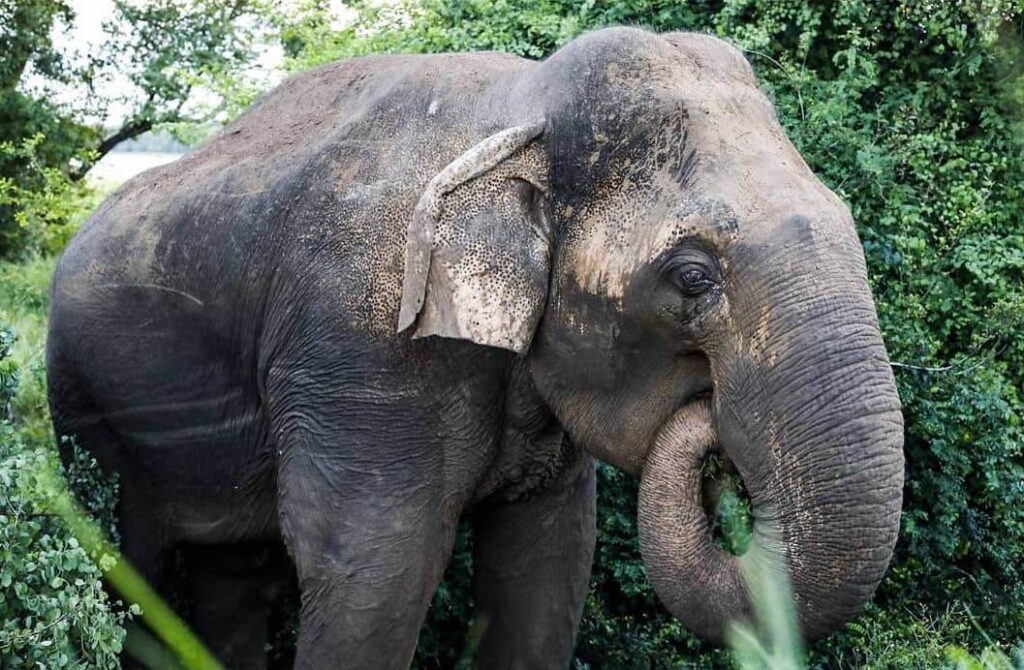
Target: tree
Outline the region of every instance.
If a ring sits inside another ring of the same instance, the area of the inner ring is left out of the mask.
[[[160,125],[179,124],[203,124],[214,120],[222,100],[218,98],[215,104],[196,105],[192,95],[198,87],[217,98],[217,89],[233,78],[240,78],[255,58],[254,46],[259,35],[260,5],[253,0],[161,0],[157,2],[137,3],[115,0],[116,16],[104,26],[109,38],[101,55],[92,59],[92,68],[115,68],[129,79],[137,90],[122,96],[133,108],[119,129],[102,139],[94,153],[96,161],[120,143]]]
[[[114,16],[104,26],[105,40],[98,50],[83,54],[73,46],[56,47],[52,36],[55,30],[70,31],[77,17],[67,0],[4,0],[0,6],[0,33],[5,56],[0,67],[0,257],[41,250],[46,232],[34,228],[26,221],[48,221],[57,227],[69,222],[26,211],[47,187],[71,191],[67,184],[56,184],[54,169],[71,181],[79,181],[100,158],[122,142],[162,125],[194,126],[215,119],[223,104],[222,90],[231,90],[233,101],[242,98],[247,69],[251,67],[259,39],[263,6],[258,0],[154,0],[144,3],[116,0]],[[129,110],[112,131],[104,127],[116,105]],[[58,104],[54,93],[72,91],[74,102]],[[127,80],[130,89],[113,94],[112,81]],[[196,91],[205,93],[206,102],[197,101]]]

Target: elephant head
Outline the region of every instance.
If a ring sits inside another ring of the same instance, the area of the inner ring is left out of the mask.
[[[788,567],[799,621],[806,637],[817,638],[840,626],[871,596],[891,557],[899,523],[903,470],[901,412],[867,280],[862,249],[848,208],[815,177],[786,137],[742,54],[716,38],[692,34],[655,35],[637,29],[612,29],[586,35],[524,72],[483,106],[503,109],[504,127],[459,157],[431,181],[417,207],[408,242],[400,328],[511,349],[526,357],[536,386],[574,442],[597,457],[641,477],[638,519],[642,556],[659,597],[683,623],[702,636],[721,640],[728,622],[748,616],[751,601],[741,575],[742,562],[778,560]],[[750,495],[755,519],[751,550],[737,558],[716,547],[701,502],[701,462],[712,448],[731,459]]]

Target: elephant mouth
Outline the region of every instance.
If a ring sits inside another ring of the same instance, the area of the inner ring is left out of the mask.
[[[711,537],[715,545],[733,556],[743,555],[749,547],[753,534],[753,513],[752,502],[743,481],[731,459],[720,449],[720,444],[716,440],[709,447],[700,465],[701,481],[701,504],[707,520]]]
[[[692,477],[695,471],[700,480],[692,490],[700,490],[700,507],[704,513],[707,531],[716,546],[734,556],[740,556],[748,550],[753,531],[753,506],[742,478],[733,462],[722,448],[713,425],[711,391],[700,393],[678,408],[656,437],[656,441],[673,441],[684,446],[689,452],[689,457],[682,464]]]

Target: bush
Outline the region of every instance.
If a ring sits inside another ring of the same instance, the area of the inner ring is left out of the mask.
[[[70,178],[66,169],[48,165],[41,154],[46,138],[41,134],[36,134],[17,142],[0,142],[0,257],[22,257],[38,253],[55,254],[62,250],[87,213],[95,204],[92,191],[84,181],[75,181]]]
[[[125,613],[111,604],[101,582],[101,571],[57,516],[53,516],[51,503],[56,492],[49,483],[59,468],[54,450],[47,444],[27,444],[9,419],[0,420],[0,623],[0,668],[119,668],[118,656],[124,639]],[[99,478],[96,463],[77,450],[75,461],[69,471],[70,479],[88,492],[95,511],[103,510],[109,528],[116,486]],[[20,376],[10,357],[15,338],[10,330],[0,326],[0,404],[14,396]]]
[[[49,418],[46,393],[45,362],[45,343],[50,281],[54,270],[55,258],[35,257],[19,263],[0,263],[0,323],[7,323],[11,330],[19,334],[11,346],[10,355],[5,364],[19,370],[18,390],[9,403],[10,414],[17,418],[18,433],[32,443],[52,443],[52,428]]]

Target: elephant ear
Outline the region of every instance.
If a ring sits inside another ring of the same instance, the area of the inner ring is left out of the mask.
[[[548,285],[552,236],[547,204],[549,162],[545,149],[537,139],[544,127],[540,122],[504,130],[488,137],[459,156],[432,179],[418,201],[408,231],[402,296],[398,327],[399,333],[415,325],[412,337],[438,336],[469,340],[479,344],[507,349],[523,354],[528,348],[545,305]]]

